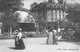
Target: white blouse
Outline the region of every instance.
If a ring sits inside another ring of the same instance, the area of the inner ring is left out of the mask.
[[[20,40],[22,36],[22,33],[20,31],[17,36],[19,37]]]

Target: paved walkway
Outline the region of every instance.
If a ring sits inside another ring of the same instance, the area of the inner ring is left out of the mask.
[[[73,43],[71,42],[58,42],[58,45],[47,45],[46,42],[46,38],[25,38],[24,40],[23,38],[26,48],[27,49],[21,50],[16,50],[12,49],[14,48],[14,40],[12,39],[13,40],[7,39],[9,40],[0,40],[0,52],[80,52],[80,42]]]

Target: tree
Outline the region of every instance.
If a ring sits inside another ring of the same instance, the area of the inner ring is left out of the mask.
[[[70,25],[69,23],[68,27],[71,28],[72,31],[74,31],[73,35],[71,35],[71,37],[69,35],[70,39],[72,39],[74,41],[79,41],[80,39],[79,40],[80,36],[79,33],[80,35],[80,28],[79,30],[80,26],[79,28],[80,20],[80,16],[79,18],[80,14],[80,4],[76,3],[77,4],[67,4],[67,8],[66,11],[68,15],[66,17],[69,21],[73,23],[73,25]],[[71,38],[72,36],[74,38]]]
[[[67,10],[65,11],[69,14],[66,16],[67,19],[75,23],[80,23],[80,16],[79,18],[80,14],[80,4],[76,4],[72,5],[71,4],[67,6]]]
[[[10,14],[10,15],[9,14],[6,14],[4,16],[2,16],[1,20],[3,24],[3,30],[5,29],[7,31],[7,29],[9,29],[11,27],[11,28],[16,28],[18,24],[17,23],[18,21],[20,21],[20,18],[19,18],[19,13],[17,13],[13,15]],[[5,28],[6,28],[6,29]],[[9,31],[10,31],[10,30]]]
[[[22,0],[0,0],[0,12],[7,12],[12,11],[16,11],[23,6]]]
[[[35,2],[33,3],[32,3],[30,7],[31,7],[32,10],[34,8],[39,4]]]
[[[15,29],[16,26],[19,15],[20,14],[15,14],[16,11],[20,9],[23,5],[22,0],[0,0],[0,12],[4,14],[3,15],[1,18],[3,20],[1,20],[4,26],[3,27],[3,28],[14,27]]]
[[[45,26],[44,28],[45,22],[43,22],[47,19],[46,16],[47,10],[46,12],[47,3],[49,2],[42,2],[38,4],[34,2],[34,3],[31,4],[31,9],[30,10],[33,14],[34,12],[34,14],[36,18],[36,24],[40,26],[36,29],[41,31],[45,29]],[[35,13],[36,13],[36,14],[35,15]],[[43,24],[44,24],[44,25],[43,26]]]

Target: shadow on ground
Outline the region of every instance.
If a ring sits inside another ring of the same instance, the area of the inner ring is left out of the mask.
[[[63,42],[72,43],[76,45],[80,45],[80,40],[79,42],[75,41],[65,40],[58,40],[58,42]]]
[[[9,49],[18,50],[23,50],[25,49],[20,49],[13,47],[8,47]]]

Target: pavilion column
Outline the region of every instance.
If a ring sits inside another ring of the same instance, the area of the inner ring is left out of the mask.
[[[54,21],[56,21],[55,18],[56,20],[55,11],[56,10],[53,10],[53,17]]]
[[[61,20],[63,20],[63,15],[64,17],[63,12],[63,11],[61,11]]]
[[[52,15],[50,14],[52,14],[51,10],[49,11],[47,11],[47,21],[50,22],[52,21]]]
[[[57,20],[61,19],[59,17],[59,10],[57,10]]]

